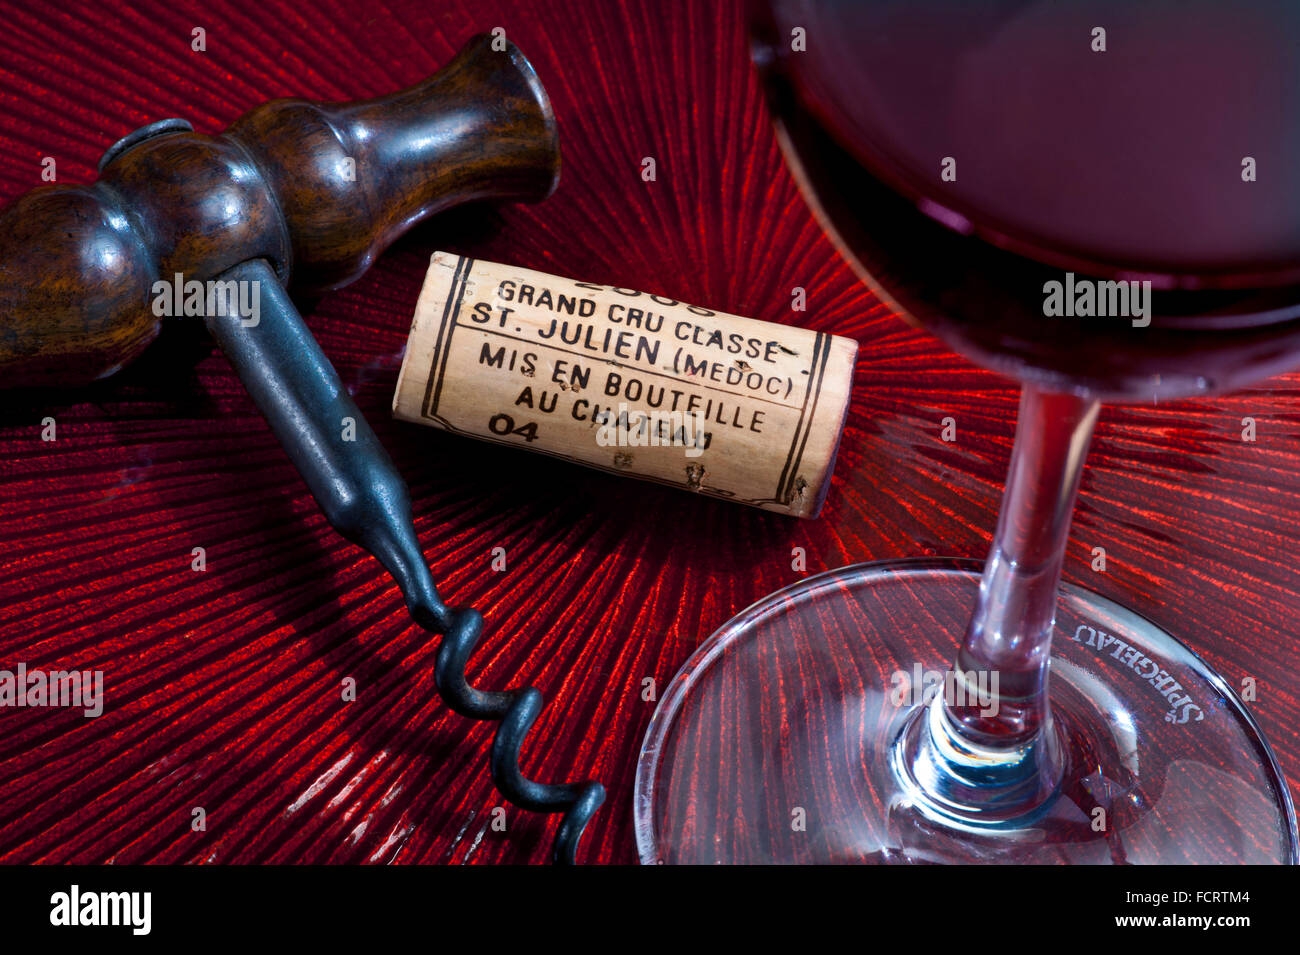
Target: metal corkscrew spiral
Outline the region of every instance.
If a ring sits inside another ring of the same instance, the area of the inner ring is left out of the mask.
[[[436,592],[416,536],[406,485],[291,302],[286,286],[310,293],[341,287],[361,276],[382,251],[414,224],[462,202],[492,199],[538,202],[554,192],[560,172],[558,124],[537,74],[516,46],[487,34],[474,37],[437,74],[388,96],[342,104],[280,98],[253,108],[220,135],[200,135],[181,119],[151,123],[110,146],[92,186],[50,185],[33,190],[0,210],[0,388],[69,388],[106,378],[139,356],[160,333],[163,314],[200,315],[334,528],[378,558],[399,584],[412,617],[425,629],[443,635],[437,658],[436,687],[454,711],[476,719],[501,720],[490,754],[493,780],[506,798],[527,810],[565,813],[555,844],[555,861],[572,862],[585,825],[605,796],[598,783],[547,785],[524,779],[517,764],[520,747],[543,704],[537,689],[486,693],[468,686],[464,668],[482,630],[476,611],[448,609]],[[207,292],[204,304],[168,312],[158,284]],[[229,307],[231,296],[257,306],[250,315]]]
[[[208,315],[206,325],[303,478],[329,521],[342,535],[376,556],[398,583],[412,618],[425,630],[442,635],[436,661],[434,685],[452,710],[473,719],[501,721],[493,740],[490,761],[492,781],[506,799],[528,811],[565,814],[554,842],[552,862],[572,865],[585,826],[605,798],[604,786],[596,782],[545,784],[524,778],[519,766],[520,747],[544,704],[537,688],[509,691],[481,691],[468,685],[465,668],[482,632],[482,616],[474,609],[449,609],[436,591],[414,529],[408,490],[401,476],[318,345],[267,261],[254,259],[224,273],[221,280],[253,283],[260,288],[260,318],[254,326],[236,314]]]
[[[492,778],[498,790],[512,803],[530,811],[564,814],[553,845],[552,861],[557,864],[574,864],[577,847],[587,824],[604,800],[606,791],[599,782],[545,784],[524,778],[519,765],[519,754],[523,742],[544,705],[541,693],[533,687],[515,691],[483,691],[471,687],[465,678],[467,662],[481,635],[482,617],[475,609],[449,611],[450,623],[438,651],[434,681],[445,703],[457,713],[474,719],[501,721],[493,739],[490,761]]]

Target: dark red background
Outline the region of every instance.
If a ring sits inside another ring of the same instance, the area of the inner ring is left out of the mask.
[[[489,624],[470,677],[482,687],[537,684],[549,704],[525,746],[524,769],[545,780],[595,775],[610,789],[580,853],[587,861],[632,862],[631,794],[636,754],[654,705],[640,699],[644,677],[663,685],[708,634],[752,601],[796,579],[790,549],[806,548],[808,573],[857,561],[925,554],[984,556],[1013,433],[1014,385],[972,367],[890,313],[859,285],[805,207],[782,161],[747,60],[739,5],[713,2],[535,3],[466,0],[211,4],[171,0],[148,6],[0,3],[0,195],[6,200],[40,184],[41,157],[55,156],[60,183],[89,182],[102,149],[135,126],[173,115],[213,133],[259,102],[281,94],[340,101],[391,92],[437,69],[471,35],[500,25],[532,60],[559,114],[565,167],[559,192],[540,206],[454,212],[413,232],[350,288],[304,306],[308,321],[412,486],[418,530],[445,596],[482,609]],[[545,860],[556,819],[510,810],[505,834],[489,828],[497,796],[485,771],[490,728],[450,714],[432,691],[433,645],[406,621],[397,591],[372,560],[333,534],[221,357],[204,344],[166,341],[137,366],[96,390],[41,400],[0,395],[0,667],[104,669],[107,712],[97,721],[63,710],[0,709],[0,861],[157,862],[516,862]],[[393,422],[387,413],[401,350],[429,253],[438,248],[671,296],[711,308],[834,331],[862,342],[855,397],[829,501],[820,521],[800,522]],[[1290,378],[1227,398],[1104,411],[1084,482],[1066,574],[1175,631],[1235,683],[1258,679],[1257,714],[1293,784],[1300,775],[1300,674],[1294,622],[1300,603],[1300,444]],[[790,312],[792,287],[808,289],[808,312]],[[339,701],[343,677],[358,679],[358,702]],[[956,418],[958,441],[939,441],[940,419]],[[1258,442],[1241,441],[1242,417],[1258,419]],[[489,571],[495,546],[507,548],[508,572]],[[1108,552],[1107,573],[1088,569],[1094,546]],[[658,181],[640,180],[642,157],[657,158]],[[207,29],[207,52],[190,51],[192,27]],[[55,417],[59,439],[42,443],[40,420]],[[207,548],[207,572],[190,570],[194,546]],[[207,832],[189,830],[194,806],[207,810]]]

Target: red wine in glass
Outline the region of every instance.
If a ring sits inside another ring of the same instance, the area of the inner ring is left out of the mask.
[[[754,5],[752,50],[788,157],[807,195],[846,256],[883,300],[979,363],[1022,380],[1020,419],[999,523],[987,563],[908,561],[858,565],[805,581],[755,604],[712,636],[674,679],[648,732],[637,776],[636,825],[643,862],[1053,862],[1098,863],[1296,862],[1296,823],[1286,782],[1253,719],[1221,677],[1161,627],[1096,594],[1060,584],[1061,565],[1081,470],[1101,399],[1143,400],[1224,390],[1300,365],[1300,9],[1285,0],[1063,3],[1058,0],[772,0]]]

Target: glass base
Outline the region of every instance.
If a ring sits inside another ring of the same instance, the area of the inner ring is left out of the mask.
[[[1057,614],[1049,685],[1052,717],[1039,749],[1049,750],[1052,780],[1015,812],[986,812],[980,762],[956,787],[943,772],[936,781],[933,728],[942,717],[941,694],[963,693],[972,706],[989,703],[990,675],[962,684],[945,680],[976,604],[981,568],[976,562],[927,560],[864,564],[812,577],[758,602],[729,622],[701,646],[669,685],[646,734],[636,776],[634,826],[643,863],[1051,863],[1108,864],[1296,863],[1297,829],[1287,785],[1260,730],[1231,689],[1200,658],[1154,624],[1096,594],[1063,584]]]

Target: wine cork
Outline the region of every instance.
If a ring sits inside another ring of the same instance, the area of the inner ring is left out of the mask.
[[[557,457],[599,469],[804,518],[816,517],[825,499],[848,406],[857,342],[835,335],[726,314],[638,291],[583,282],[437,251],[433,256],[415,313],[392,407],[397,418]]]

